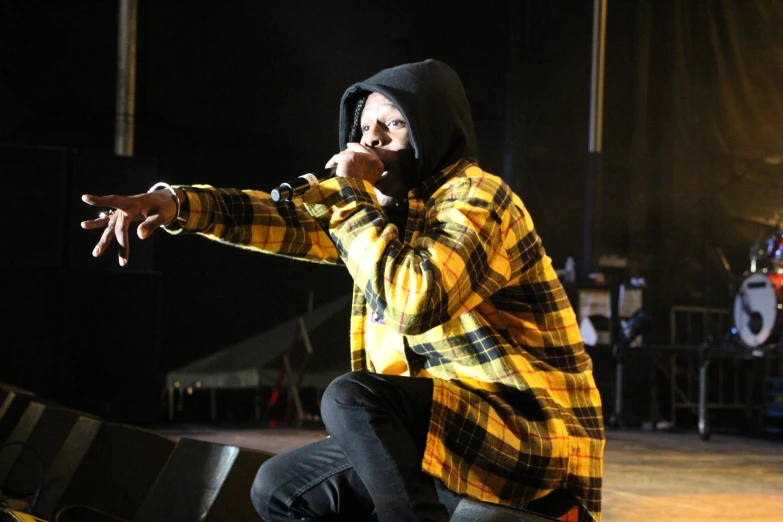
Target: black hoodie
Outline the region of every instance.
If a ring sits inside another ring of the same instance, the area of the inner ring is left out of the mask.
[[[345,91],[341,101],[340,126],[340,150],[345,150],[353,122],[354,113],[357,101],[373,92],[378,92],[393,102],[403,115],[409,128],[409,134],[417,163],[412,187],[462,158],[476,158],[476,142],[470,108],[462,83],[454,70],[442,62],[433,59],[420,62],[407,64],[383,70],[366,80],[354,84]]]

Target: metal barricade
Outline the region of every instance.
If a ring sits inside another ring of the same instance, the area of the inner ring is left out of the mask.
[[[721,339],[729,331],[730,323],[729,310],[724,308],[715,308],[692,306],[672,306],[670,310],[670,344],[675,345],[699,345],[709,339]]]
[[[775,366],[782,367],[780,350],[773,347],[755,350],[745,348],[734,341],[731,334],[732,320],[727,309],[690,306],[673,306],[670,311],[670,347],[659,347],[668,353],[668,369],[659,361],[655,362],[663,372],[667,373],[670,382],[671,422],[677,424],[677,411],[688,410],[697,416],[699,435],[704,441],[710,438],[710,421],[716,421],[719,410],[723,427],[736,427],[740,424],[753,429],[761,428],[761,416],[764,404],[763,389],[764,378],[777,373]],[[745,418],[738,421],[737,415]]]

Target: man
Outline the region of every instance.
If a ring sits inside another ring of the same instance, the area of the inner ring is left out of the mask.
[[[572,308],[521,200],[498,178],[478,168],[473,126],[468,103],[456,72],[441,62],[429,60],[388,69],[350,87],[342,98],[340,124],[340,151],[327,162],[337,175],[310,188],[299,201],[274,203],[267,193],[197,186],[170,188],[128,198],[83,196],[86,203],[116,208],[119,212],[82,224],[86,228],[107,227],[93,254],[102,255],[114,236],[120,245],[120,264],[127,263],[129,222],[143,220],[137,232],[142,239],[163,224],[175,233],[194,232],[235,245],[306,259],[344,264],[355,282],[351,322],[352,372],[335,380],[324,393],[321,414],[330,437],[269,460],[259,471],[251,493],[255,507],[266,521],[319,520],[446,521],[449,515],[443,503],[457,495],[508,506],[521,506],[554,490],[567,490],[579,501],[584,518],[599,518],[604,439],[600,400]]]

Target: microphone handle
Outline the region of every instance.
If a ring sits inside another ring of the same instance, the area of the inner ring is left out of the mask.
[[[337,168],[334,167],[322,169],[314,172],[304,174],[293,180],[283,183],[270,192],[273,201],[289,201],[295,198],[300,197],[309,189],[317,185],[321,181],[333,176]]]

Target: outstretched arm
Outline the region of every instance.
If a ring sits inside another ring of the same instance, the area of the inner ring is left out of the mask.
[[[93,252],[96,257],[102,255],[116,238],[119,248],[119,264],[124,267],[129,261],[129,229],[132,222],[142,221],[136,232],[141,239],[145,239],[161,226],[176,225],[168,228],[169,232],[181,231],[198,234],[227,244],[259,251],[319,262],[339,263],[339,255],[330,237],[315,218],[305,208],[300,200],[274,203],[269,194],[259,191],[215,188],[207,185],[195,185],[175,188],[177,199],[167,189],[131,196],[105,196],[83,195],[82,200],[89,205],[110,209],[95,219],[81,222],[84,229],[105,229]]]

